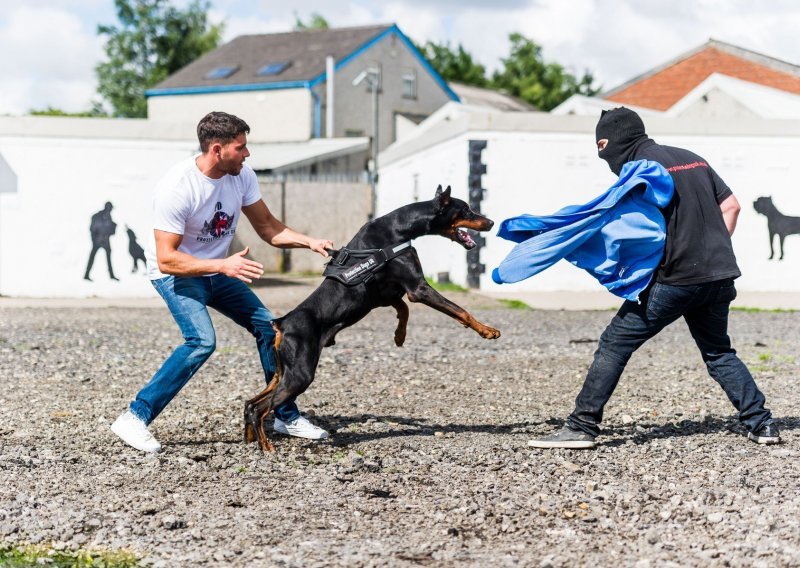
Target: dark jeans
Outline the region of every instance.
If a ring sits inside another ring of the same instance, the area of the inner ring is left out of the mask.
[[[626,301],[601,336],[593,361],[568,421],[570,427],[597,436],[604,408],[611,396],[629,359],[634,351],[668,325],[682,316],[685,320],[711,376],[721,386],[733,405],[739,412],[739,419],[750,432],[771,420],[771,412],[764,407],[765,399],[746,366],[736,355],[727,333],[729,305],[737,296],[733,280],[728,279],[699,285],[677,286],[655,283],[639,303]]]
[[[165,301],[181,331],[184,341],[163,364],[130,405],[131,412],[148,424],[152,422],[213,353],[216,345],[216,337],[208,309],[212,307],[249,331],[255,338],[266,382],[269,383],[276,370],[274,350],[275,333],[271,324],[272,314],[242,281],[220,274],[205,277],[180,277],[168,276],[151,282]],[[285,421],[293,420],[301,414],[292,398],[273,410],[276,416]]]

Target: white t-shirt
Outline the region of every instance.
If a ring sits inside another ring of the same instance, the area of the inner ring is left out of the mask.
[[[178,250],[201,259],[217,259],[226,258],[241,214],[241,208],[257,202],[261,197],[256,174],[246,163],[238,176],[226,175],[219,179],[209,178],[200,171],[195,162],[197,155],[178,163],[157,183],[153,198],[153,228],[184,236]],[[158,269],[154,236],[152,232],[145,248],[147,269],[145,275],[152,280],[165,277]]]

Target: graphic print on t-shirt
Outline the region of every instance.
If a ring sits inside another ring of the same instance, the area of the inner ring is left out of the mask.
[[[217,202],[215,207],[216,211],[214,215],[210,221],[205,221],[203,226],[202,233],[196,239],[201,242],[209,242],[233,234],[234,230],[232,229],[234,217],[234,214],[229,214],[222,211],[222,206],[221,202]]]

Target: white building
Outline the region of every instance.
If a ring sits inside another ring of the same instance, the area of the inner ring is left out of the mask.
[[[47,117],[0,117],[0,295],[35,297],[137,297],[155,295],[153,289],[143,276],[141,262],[136,273],[126,228],[132,229],[138,243],[143,247],[151,232],[152,192],[156,182],[174,163],[199,151],[195,132],[196,124],[159,122],[150,120]],[[251,137],[249,165],[260,171],[300,171],[320,163],[331,163],[366,154],[369,142],[366,138],[325,138],[298,143],[262,142],[255,131]],[[89,228],[92,216],[108,203],[112,203],[111,218],[117,225],[115,234],[110,237],[111,261],[116,281],[110,278],[104,250],[97,251],[88,282],[84,277],[92,245]]]
[[[431,198],[437,184],[451,185],[455,196],[467,201],[468,141],[487,140],[482,162],[488,166],[482,182],[487,191],[480,210],[496,222],[524,213],[549,214],[569,204],[584,203],[610,186],[615,180],[606,163],[598,158],[594,138],[596,116],[559,115],[542,113],[507,113],[449,103],[422,124],[416,130],[381,153],[382,168],[378,196],[379,215],[407,202]],[[800,216],[800,194],[794,186],[794,161],[800,153],[800,120],[778,120],[743,117],[739,119],[683,117],[675,118],[653,114],[643,116],[649,135],[660,143],[685,147],[705,157],[732,189],[743,207],[733,239],[734,247],[743,275],[736,283],[741,291],[800,292],[800,235],[787,237],[785,260],[769,260],[767,219],[752,208],[755,198],[770,195],[778,209],[789,215]],[[480,290],[499,293],[572,291],[583,292],[603,290],[594,279],[565,261],[532,278],[513,285],[494,285],[489,274],[512,248],[512,243],[489,234],[480,256],[487,269],[480,281]],[[449,272],[454,283],[466,284],[466,260],[464,251],[454,243],[433,237],[427,237],[417,248],[427,275]]]

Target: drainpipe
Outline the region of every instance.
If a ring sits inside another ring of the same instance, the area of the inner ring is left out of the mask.
[[[334,138],[334,58],[331,56],[327,56],[326,59],[326,138]]]
[[[320,138],[321,134],[321,98],[317,95],[312,86],[309,90],[311,94],[314,101],[313,126],[313,138]]]

